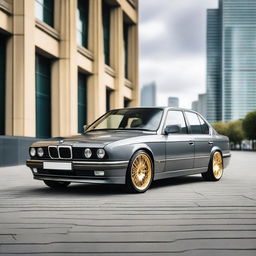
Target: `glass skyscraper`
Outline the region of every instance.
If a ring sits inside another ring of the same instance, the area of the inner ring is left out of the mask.
[[[256,109],[256,0],[219,0],[219,9],[209,9],[207,14],[207,117],[210,122],[221,121],[229,121],[243,118],[248,112]]]

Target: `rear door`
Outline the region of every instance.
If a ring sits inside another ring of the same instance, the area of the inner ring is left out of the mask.
[[[188,130],[183,113],[182,111],[174,110],[169,110],[168,112],[165,126],[170,125],[180,125],[181,129],[180,133],[166,135],[166,171],[175,171],[187,169],[193,169],[194,153],[194,144],[191,140],[191,136],[188,134]]]
[[[209,127],[208,125],[200,116],[193,112],[186,111],[185,114],[187,118],[187,120],[189,124],[189,130],[194,139],[195,147],[195,153],[194,168],[208,167],[210,157],[210,153],[213,146],[212,136],[211,136]]]

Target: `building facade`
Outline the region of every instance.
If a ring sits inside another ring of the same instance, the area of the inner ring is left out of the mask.
[[[197,101],[193,101],[192,104],[192,105],[191,109],[198,112],[203,116],[206,117],[207,113],[207,94],[200,94],[198,95],[198,99]]]
[[[179,106],[179,98],[177,97],[168,97],[168,106],[171,107],[178,108]]]
[[[89,124],[109,109],[127,106],[135,106],[139,104],[138,90],[138,0],[5,0],[0,0],[0,135],[21,136],[44,138],[59,136],[65,136],[82,132],[84,124]]]
[[[141,90],[141,106],[156,106],[156,86],[155,82],[152,82],[148,84],[143,86]]]
[[[219,9],[208,10],[207,55],[207,88],[208,102],[207,117],[210,122],[221,121],[228,121],[240,119],[244,117],[249,112],[256,109],[256,17],[256,0],[219,0]]]

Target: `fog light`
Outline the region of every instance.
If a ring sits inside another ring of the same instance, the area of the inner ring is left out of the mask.
[[[44,152],[42,148],[38,148],[37,151],[38,156],[41,157],[44,155]]]
[[[104,159],[105,154],[105,150],[103,149],[99,149],[98,148],[97,153],[98,158],[102,159],[103,157]]]
[[[36,154],[36,149],[32,147],[31,149],[30,147],[30,156],[34,157]]]
[[[32,171],[33,169],[33,173],[37,173],[37,168],[33,168]]]
[[[97,176],[104,176],[104,171],[94,171],[94,175]]]

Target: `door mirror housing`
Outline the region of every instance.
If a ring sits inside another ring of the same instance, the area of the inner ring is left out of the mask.
[[[170,134],[179,133],[181,132],[181,128],[180,125],[167,125],[164,130],[164,132],[166,135]]]

